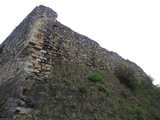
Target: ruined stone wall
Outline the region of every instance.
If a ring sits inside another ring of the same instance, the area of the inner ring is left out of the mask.
[[[41,63],[42,67],[40,71],[40,67],[39,62],[45,61],[44,55],[46,51],[42,50],[44,39],[43,37],[48,35],[44,35],[45,31],[42,32],[42,28],[44,24],[45,25],[47,21],[51,20],[52,22],[56,21],[57,14],[53,11],[50,9],[43,6],[38,6],[40,7],[37,7],[24,19],[20,25],[16,27],[16,28],[9,36],[0,46],[0,73],[1,77],[0,80],[0,84],[2,83],[1,82],[6,80],[22,71],[26,71],[28,73],[34,72],[37,73],[42,73],[42,69],[44,70],[44,68],[47,75],[47,70],[49,69],[49,65],[45,65],[45,68]]]
[[[114,72],[118,64],[122,64],[130,66],[134,68],[141,76],[144,72],[135,64],[122,58],[118,54],[109,51],[103,48],[96,42],[82,35],[75,32],[69,28],[63,25],[56,20],[57,14],[49,8],[43,6],[39,6],[30,13],[26,18],[0,46],[0,101],[7,101],[0,104],[0,105],[4,104],[0,108],[0,115],[7,118],[10,113],[11,117],[17,109],[21,114],[28,110],[28,108],[24,108],[16,102],[19,101],[26,105],[27,100],[32,101],[31,96],[34,85],[36,80],[45,82],[43,78],[51,76],[52,70],[55,70],[54,66],[55,64],[67,61],[67,63],[87,66],[94,69],[108,70],[110,72]],[[8,88],[4,92],[3,88]],[[77,67],[77,72],[79,69]]]
[[[55,61],[51,59],[58,57],[62,59],[60,60],[67,61],[68,61],[74,64],[82,64],[86,65],[90,67],[97,68],[104,70],[114,71],[115,68],[117,63],[125,62],[124,61],[124,59],[123,59],[117,54],[113,52],[110,52],[103,48],[96,42],[82,35],[77,33],[65,26],[58,22],[52,23],[54,22],[48,22],[47,28],[44,29],[48,31],[48,33],[51,33],[52,38],[48,37],[49,44],[45,46],[51,47],[50,48],[49,51],[51,52],[50,57],[53,64],[54,62]]]
[[[60,58],[59,60],[67,61],[74,64],[83,64],[93,68],[99,68],[97,69],[107,70],[113,73],[119,64],[123,64],[127,66],[133,67],[137,72],[137,74],[141,75],[144,73],[142,69],[132,62],[129,61],[124,59],[116,53],[115,52],[111,52],[103,48],[96,42],[90,39],[89,38],[75,32],[69,28],[63,25],[57,21],[56,22],[48,21],[43,30],[46,30],[48,34],[48,38],[46,35],[46,40],[47,42],[45,44],[46,47],[49,47],[48,51],[51,53],[47,55],[47,61],[51,61],[52,65],[53,64],[56,58]]]
[[[30,67],[33,69],[29,72],[32,72],[36,74],[37,75],[43,75],[47,76],[50,75],[52,66],[52,60],[47,57],[52,55],[52,53],[51,48],[53,43],[50,41],[51,33],[50,33],[44,28],[46,24],[45,22],[48,20],[41,20],[37,21],[35,25],[34,24],[34,28],[31,33],[33,33],[32,34],[29,41],[28,42],[27,50],[29,51],[29,55],[27,56],[26,61],[27,59],[29,64],[30,62]]]
[[[127,61],[122,58],[117,54],[113,52],[110,52],[103,48],[99,46],[99,44],[92,40],[86,37],[75,32],[67,27],[56,21],[57,14],[50,9],[43,6],[40,6],[31,12],[27,17],[16,29],[7,39],[1,46],[2,50],[0,54],[0,58],[2,58],[2,63],[6,65],[1,65],[1,67],[6,66],[11,69],[5,71],[0,69],[0,74],[7,73],[8,75],[7,77],[15,74],[16,72],[25,70],[24,71],[27,73],[33,74],[39,76],[49,76],[52,70],[52,66],[57,58],[59,60],[68,61],[75,64],[84,64],[90,67],[108,70],[112,72],[116,69],[116,67],[119,63],[133,66],[137,69],[142,73],[143,72],[139,67],[132,63]]]
[[[35,25],[34,24],[34,29],[32,30],[30,40],[28,40],[28,44],[27,48],[29,52],[29,56],[25,59],[29,61],[32,66],[33,70],[32,72],[37,75],[41,75],[48,76],[50,75],[52,71],[52,67],[56,59],[60,61],[67,61],[74,64],[83,64],[93,68],[97,68],[103,70],[107,70],[111,72],[115,72],[114,71],[119,64],[122,64],[130,66],[138,70],[139,70],[140,74],[143,72],[137,65],[131,62],[127,61],[120,57],[117,53],[111,52],[101,47],[99,44],[92,40],[88,38],[73,31],[67,27],[56,21],[46,19],[42,19],[38,21],[37,21]]]

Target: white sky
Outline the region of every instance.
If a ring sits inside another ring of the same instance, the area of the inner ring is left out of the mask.
[[[58,13],[58,20],[62,23],[66,25],[75,31],[85,35],[96,41],[103,47],[111,51],[115,51],[116,52],[123,57],[132,61],[139,65],[147,74],[152,76],[155,80],[154,83],[159,85],[160,81],[160,55],[159,53],[160,49],[159,45],[160,39],[160,0],[78,0],[18,0],[1,0],[0,3],[0,37],[0,42],[4,41],[5,39],[12,31],[32,10],[36,6],[42,4],[50,7]]]

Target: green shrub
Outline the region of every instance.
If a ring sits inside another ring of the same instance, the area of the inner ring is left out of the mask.
[[[143,108],[137,108],[135,109],[136,117],[137,119],[140,120],[144,120],[144,114],[145,112]]]
[[[123,65],[119,66],[118,68],[115,72],[116,77],[120,80],[120,82],[124,84],[130,88],[133,89],[137,88],[140,84],[141,81],[137,79],[135,75],[135,71],[131,68]]]
[[[153,98],[154,96],[155,99],[159,99],[160,97],[160,87],[153,85],[152,87],[148,88],[148,91],[149,95],[153,96],[151,97]]]
[[[152,116],[154,120],[160,120],[160,111],[156,109],[154,108],[156,107],[151,107],[150,106],[149,111]]]
[[[107,90],[103,84],[97,84],[97,86],[100,91],[107,92]]]
[[[153,78],[150,76],[145,76],[142,80],[141,78],[141,82],[143,86],[140,87],[147,89],[151,89],[154,85],[153,84]]]
[[[87,87],[87,86],[82,85],[79,87],[79,91],[82,93],[86,93],[88,88]]]
[[[88,79],[94,82],[101,81],[102,79],[102,75],[99,73],[91,73],[88,75]]]

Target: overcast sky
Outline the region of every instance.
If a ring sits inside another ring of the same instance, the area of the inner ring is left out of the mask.
[[[45,5],[51,8],[58,13],[58,20],[62,23],[66,25],[75,31],[85,35],[94,40],[98,42],[100,45],[108,50],[116,52],[124,58],[132,61],[139,65],[147,74],[152,76],[155,79],[154,84],[160,84],[160,40],[160,0],[0,0],[0,32],[1,30],[0,39],[0,43],[4,41],[6,38],[12,31],[32,10],[36,6],[41,5],[39,4]]]

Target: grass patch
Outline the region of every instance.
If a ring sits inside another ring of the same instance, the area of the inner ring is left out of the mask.
[[[88,79],[94,82],[101,81],[102,79],[102,75],[99,73],[91,73],[88,75]]]

